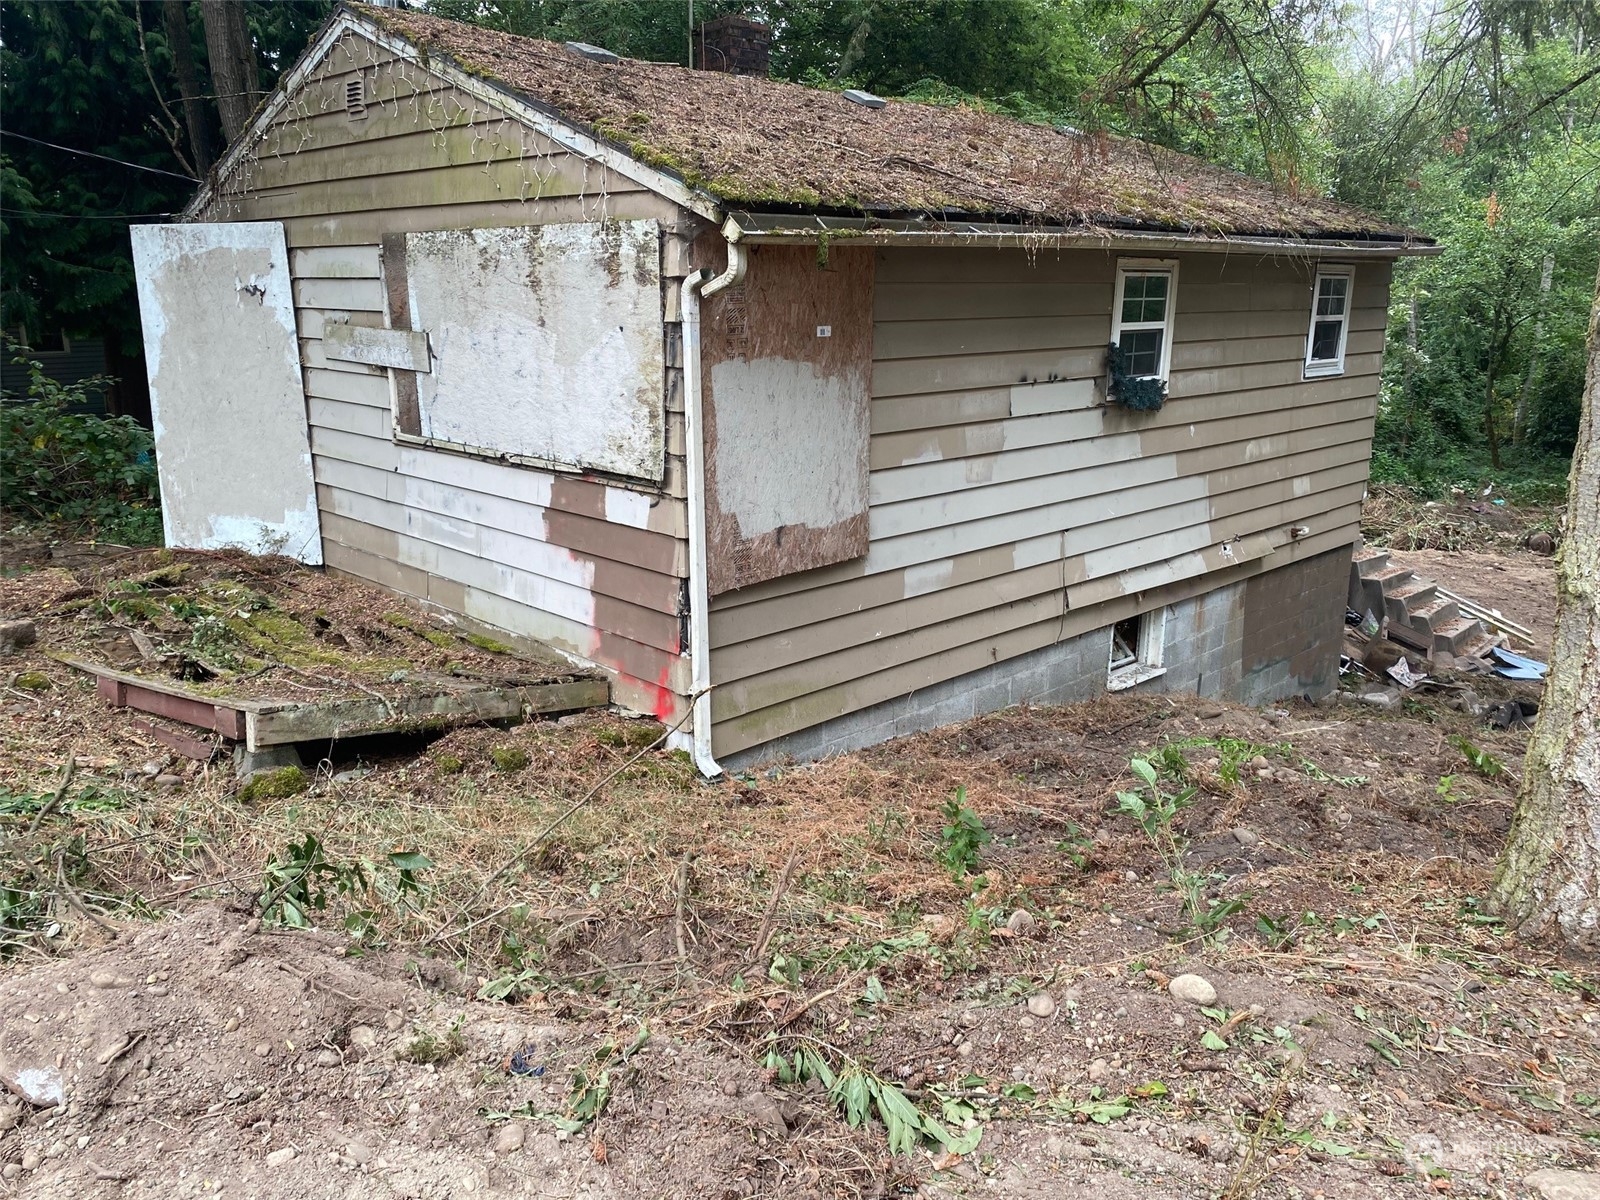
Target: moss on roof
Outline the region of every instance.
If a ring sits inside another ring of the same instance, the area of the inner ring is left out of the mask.
[[[1428,239],[1321,196],[1280,190],[1258,179],[1134,139],[1062,130],[968,107],[947,107],[893,100],[879,110],[856,106],[839,93],[778,81],[624,59],[609,65],[581,57],[562,46],[409,11],[360,7],[361,14],[413,43],[602,136],[641,162],[667,172],[726,203],[757,209],[797,208],[872,215],[920,213],[1078,226],[1301,238]]]

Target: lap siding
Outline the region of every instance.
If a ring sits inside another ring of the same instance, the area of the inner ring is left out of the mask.
[[[877,272],[871,447],[872,543],[867,558],[717,597],[711,616],[716,753],[731,753],[1119,620],[1355,541],[1367,475],[1387,307],[1388,265],[1358,264],[1344,375],[1306,382],[1302,369],[1314,264],[1201,255],[1180,255],[1170,402],[1154,415],[1101,407],[1098,397],[1117,256],[1083,251],[1028,257],[1000,250],[880,251]],[[1246,537],[1253,560],[1217,569],[1220,542]],[[1092,381],[1097,390],[1036,392],[1054,379]],[[1120,579],[1169,581],[1142,595],[1124,595]]]

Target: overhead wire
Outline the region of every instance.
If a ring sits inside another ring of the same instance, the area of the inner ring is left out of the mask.
[[[77,156],[95,159],[134,169],[181,179],[193,183],[201,182],[196,178],[189,175],[119,159],[94,152],[62,145],[8,130],[0,129],[0,139],[12,138],[46,147]]]

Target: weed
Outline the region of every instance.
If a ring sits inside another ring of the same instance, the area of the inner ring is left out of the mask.
[[[1057,841],[1056,849],[1064,854],[1080,872],[1088,870],[1093,856],[1093,839],[1084,833],[1077,824],[1069,821],[1067,825],[1067,836]]]
[[[465,766],[464,760],[455,754],[443,753],[436,756],[434,760],[434,765],[439,774],[446,775],[452,775],[461,773]]]
[[[450,1061],[463,1055],[466,1050],[466,1041],[460,1029],[465,1020],[463,1016],[457,1018],[443,1035],[438,1035],[428,1030],[419,1030],[415,1037],[397,1052],[397,1058],[421,1065],[436,1064]]]
[[[1301,769],[1313,781],[1332,783],[1338,786],[1349,788],[1359,787],[1368,783],[1368,777],[1361,775],[1342,776],[1331,774],[1310,760],[1302,758],[1300,765]]]
[[[508,773],[519,771],[525,768],[529,762],[529,757],[526,751],[516,746],[499,746],[490,750],[490,758],[497,770]]]
[[[335,861],[328,856],[321,841],[309,832],[300,843],[291,842],[282,854],[271,857],[265,868],[259,901],[264,923],[309,928],[311,914],[325,910],[331,898],[358,894],[393,908],[405,908],[411,896],[423,890],[416,874],[434,865],[425,855],[414,851],[390,852],[384,862],[397,873],[391,884],[374,863],[363,860]],[[370,903],[354,910],[345,919],[346,927],[364,939],[369,936],[377,923],[378,905]]]
[[[939,1120],[919,1109],[901,1089],[842,1052],[810,1038],[791,1036],[787,1040],[796,1043],[791,1055],[780,1050],[775,1037],[770,1039],[763,1065],[785,1084],[820,1083],[847,1123],[856,1129],[865,1126],[874,1114],[885,1128],[891,1154],[912,1154],[924,1143],[935,1144],[954,1154],[967,1154],[977,1147],[983,1133],[981,1125],[954,1133]],[[835,1068],[825,1051],[831,1051],[839,1065]]]
[[[975,812],[967,804],[966,788],[962,785],[942,806],[941,815],[945,823],[941,831],[941,843],[936,860],[959,882],[977,867],[980,849],[992,841],[992,836]]]
[[[250,804],[269,799],[283,799],[304,792],[311,782],[305,771],[300,766],[289,765],[276,769],[256,772],[240,787],[237,797],[241,803]]]
[[[1439,780],[1436,786],[1436,794],[1446,803],[1454,803],[1464,798],[1463,794],[1457,790],[1457,775],[1443,775]]]
[[[1477,746],[1462,734],[1452,739],[1455,746],[1460,750],[1474,770],[1484,777],[1494,779],[1506,774],[1506,768],[1503,762],[1487,751]]]
[[[1183,862],[1188,843],[1176,826],[1177,817],[1193,800],[1196,790],[1191,784],[1174,793],[1162,789],[1156,768],[1147,760],[1134,757],[1129,766],[1144,786],[1143,791],[1121,791],[1117,793],[1118,811],[1132,817],[1150,841],[1179,896],[1185,919],[1208,941],[1219,940],[1226,935],[1225,920],[1244,908],[1245,898],[1207,902],[1204,893],[1209,877],[1189,870]]]

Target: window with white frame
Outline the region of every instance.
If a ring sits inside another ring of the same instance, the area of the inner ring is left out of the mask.
[[[1315,281],[1304,369],[1305,377],[1312,377],[1342,374],[1349,321],[1353,271],[1350,267],[1323,267],[1318,270]]]
[[[1119,691],[1164,674],[1163,655],[1166,609],[1162,608],[1117,622],[1112,628],[1110,654],[1106,687],[1111,691]]]
[[[1170,363],[1177,262],[1172,260],[1122,259],[1118,265],[1111,340],[1122,350],[1126,374],[1130,377],[1167,379]]]

